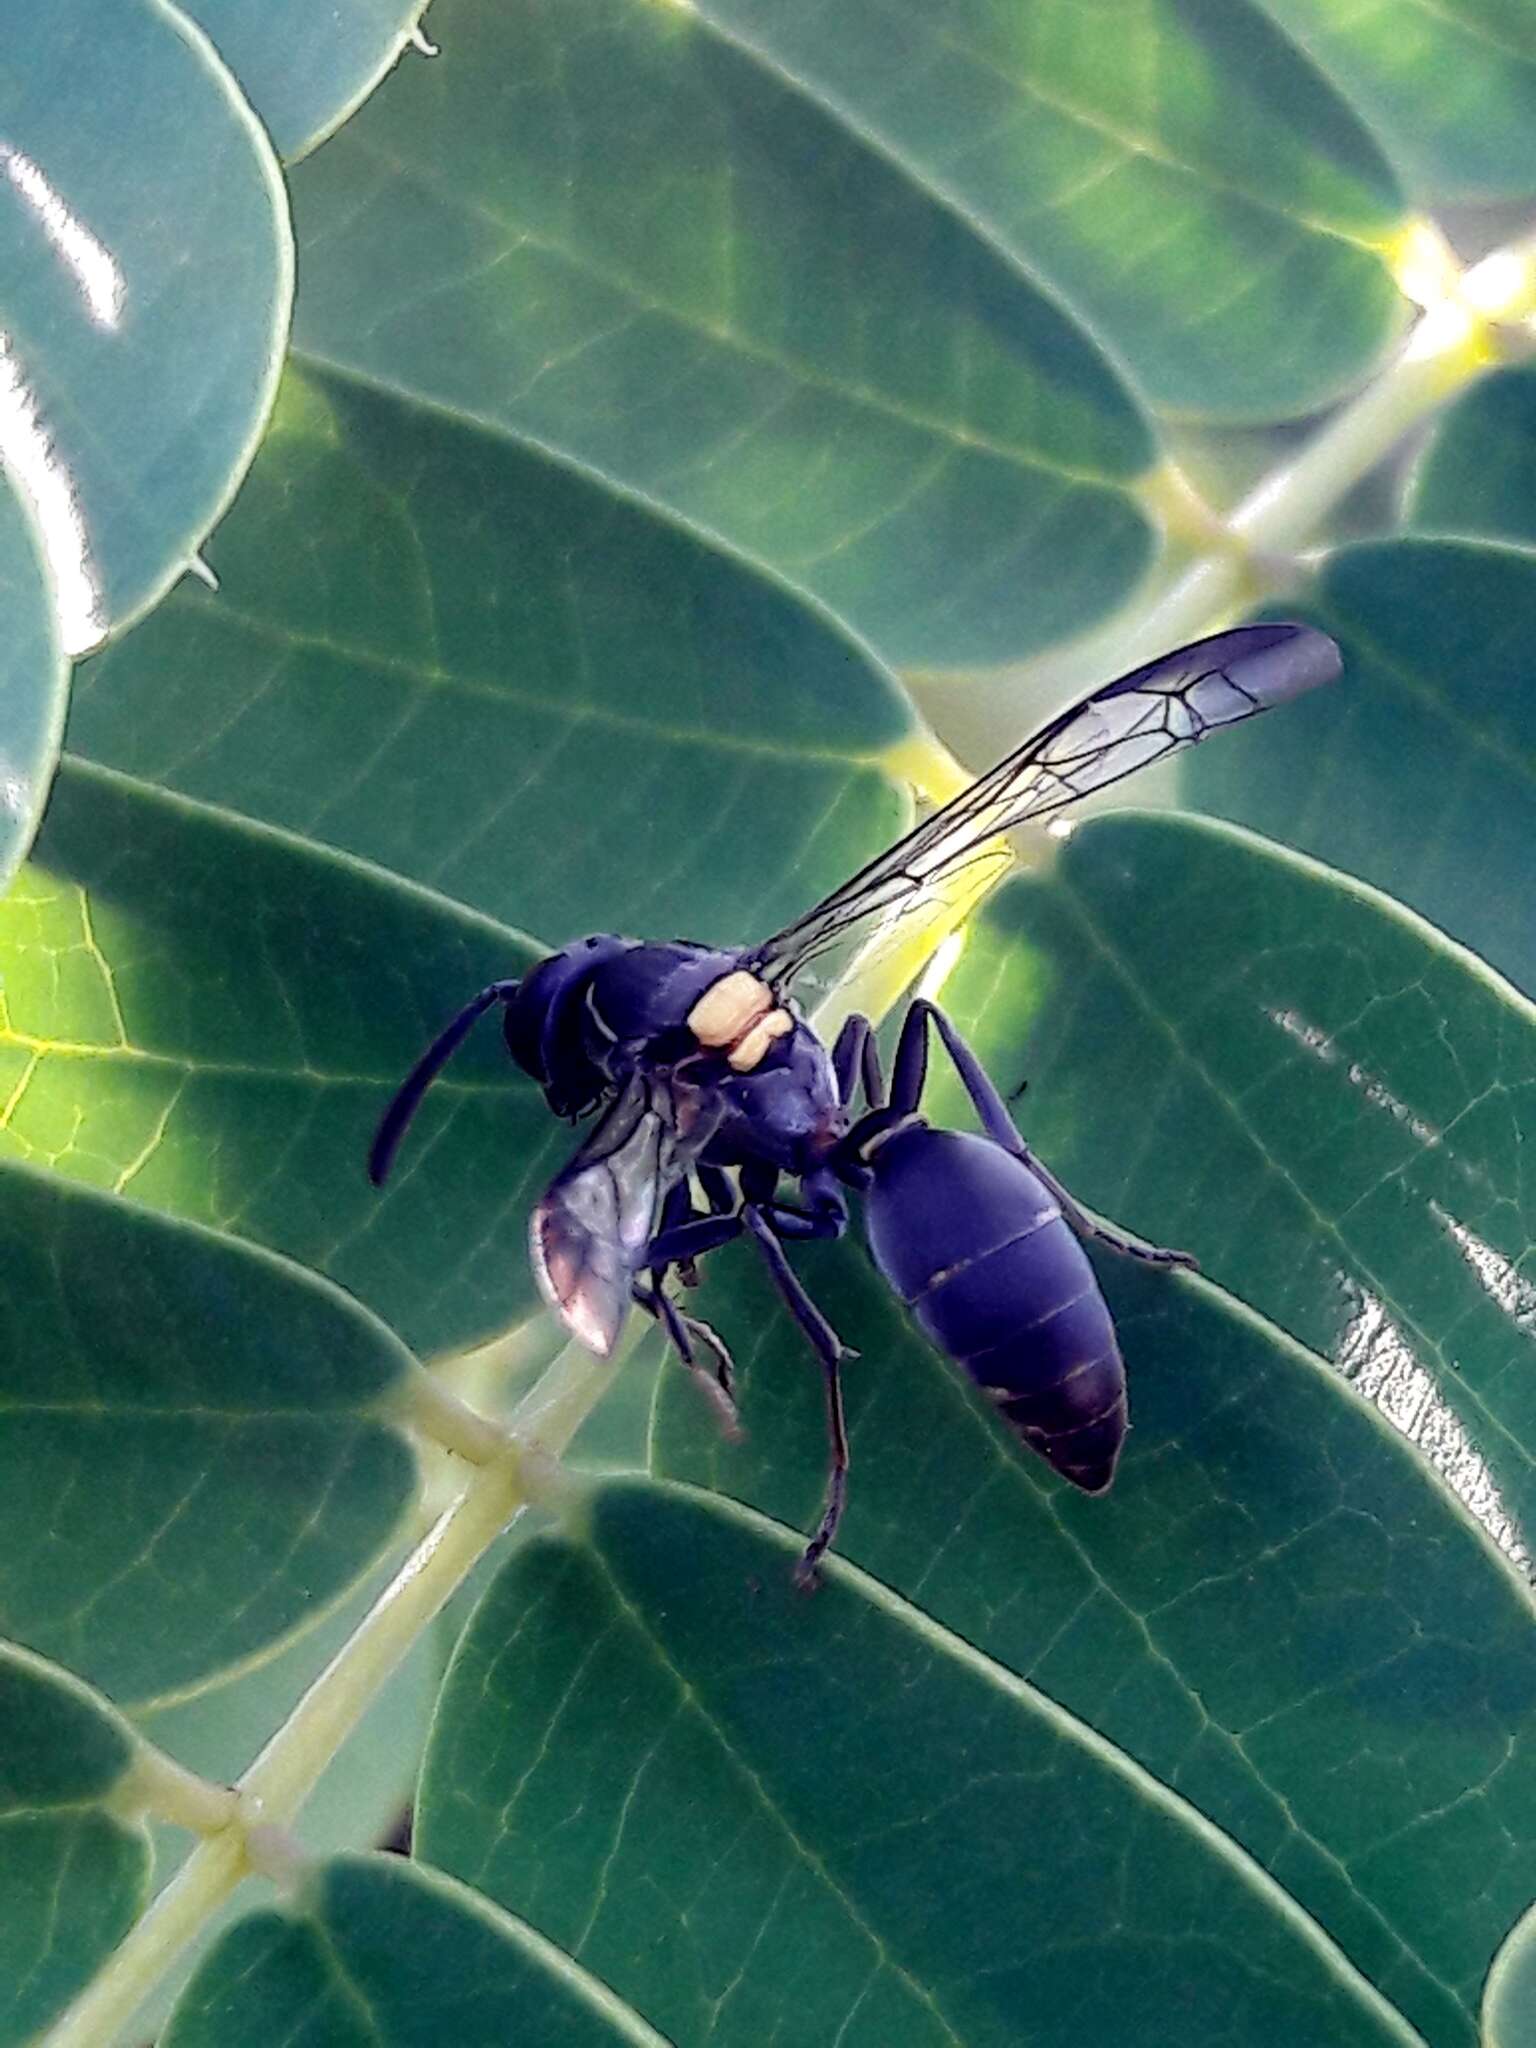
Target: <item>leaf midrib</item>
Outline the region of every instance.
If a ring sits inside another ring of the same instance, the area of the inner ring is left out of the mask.
[[[1404,2041],[1423,2048],[1422,2037],[1356,1965],[1327,1929],[1238,1841],[1119,1746],[1038,1688],[916,1606],[912,1601],[845,1558],[834,1556],[826,1566],[835,1576],[848,1579],[875,1610],[897,1620],[940,1653],[986,1679],[1021,1706],[1054,1724],[1058,1739],[1075,1743],[1086,1753],[1124,1778],[1140,1797],[1165,1810],[1245,1876],[1252,1892],[1304,1934],[1319,1960],[1366,2010],[1392,2021]],[[915,1989],[951,2035],[954,2031],[935,1999],[921,1989],[863,1917],[829,1869],[800,1838],[720,1722],[713,1715],[618,1583],[604,1548],[588,1540],[584,1551],[597,1562],[626,1616],[665,1673],[691,1705],[795,1849],[823,1879],[894,1972]],[[799,1553],[803,1538],[775,1518],[712,1491],[674,1480],[645,1482],[781,1539],[786,1555]]]
[[[695,728],[667,725],[611,705],[579,700],[570,695],[546,699],[513,684],[453,670],[312,630],[306,631],[252,615],[221,597],[192,600],[201,608],[205,602],[215,623],[239,626],[264,645],[281,650],[322,654],[409,684],[425,692],[437,691],[526,710],[555,722],[604,728],[687,749],[707,746],[718,752],[793,762],[812,760],[844,768],[879,767],[880,750],[865,752],[766,740],[701,724]]]
[[[0,1047],[14,1047],[39,1060],[53,1058],[104,1061],[148,1066],[200,1077],[250,1079],[295,1083],[321,1088],[397,1088],[400,1073],[365,1075],[330,1073],[304,1065],[269,1066],[251,1062],[204,1060],[185,1055],[158,1052],[127,1044],[103,1044],[42,1038],[12,1030],[8,1025],[0,1024]],[[517,1091],[517,1083],[466,1082],[460,1077],[444,1076],[434,1082],[435,1095],[498,1099]],[[0,1114],[0,1129],[9,1120]]]
[[[1380,242],[1315,215],[1287,208],[1262,191],[1178,156],[1164,141],[1119,126],[1100,111],[1087,109],[1067,95],[1007,69],[940,24],[936,13],[925,24],[933,40],[1010,90],[1115,145],[1127,154],[1189,178],[1196,186],[1245,203],[1263,216],[1298,226],[1382,260]],[[722,42],[759,63],[893,165],[918,191],[958,216],[1007,263],[1037,285],[1041,282],[1020,251],[930,172],[900,154],[841,101],[714,16],[706,0],[696,0],[690,11]],[[1354,113],[1355,109],[1294,37],[1286,38],[1310,64],[1319,87]]]
[[[920,409],[873,388],[846,382],[794,356],[781,354],[723,321],[713,323],[694,309],[667,302],[624,272],[507,218],[486,205],[467,200],[463,188],[438,177],[417,161],[408,162],[370,138],[358,137],[355,146],[361,155],[406,185],[414,181],[461,214],[494,229],[515,248],[524,245],[556,260],[631,301],[637,317],[649,314],[665,317],[705,341],[729,347],[745,359],[777,371],[805,389],[822,391],[850,405],[862,407],[959,450],[981,453],[1065,484],[1111,491],[1130,500],[1136,498],[1135,478],[1068,463],[1033,445],[1009,444]],[[1129,409],[1135,413],[1135,402],[1082,322],[1051,301],[1053,310],[1071,322]],[[504,403],[518,405],[528,388],[555,365],[545,363]],[[510,418],[473,414],[521,439]],[[561,449],[567,460],[591,474],[584,457]],[[388,388],[413,395],[414,386],[392,382]],[[1039,295],[1041,284],[1025,275],[1029,288]],[[301,343],[296,352],[302,356],[312,353]]]
[[[846,1912],[850,1924],[869,1942],[876,1957],[936,2019],[955,2048],[966,2048],[965,2039],[941,2008],[930,1989],[919,1982],[890,1952],[887,1944],[814,1849],[805,1843],[685,1674],[673,1663],[647,1618],[631,1600],[618,1578],[604,1548],[589,1542],[584,1553],[593,1560],[637,1640],[644,1644],[680,1699],[697,1716],[805,1868],[815,1874]]]

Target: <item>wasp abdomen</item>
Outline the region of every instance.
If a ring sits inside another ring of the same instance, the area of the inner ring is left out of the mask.
[[[1070,1481],[1089,1493],[1109,1486],[1127,1427],[1125,1376],[1112,1322],[1086,1256],[1052,1196],[1028,1166],[985,1137],[918,1126],[898,1131],[878,1147],[870,1161],[874,1178],[866,1200],[867,1233],[874,1259],[927,1336],[988,1391],[1022,1439]]]

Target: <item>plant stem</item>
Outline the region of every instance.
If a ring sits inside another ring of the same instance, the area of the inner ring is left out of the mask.
[[[147,1812],[167,1823],[208,1837],[219,1832],[237,1815],[237,1795],[226,1785],[218,1784],[176,1762],[148,1740],[141,1736],[135,1764],[113,1805],[134,1816]]]
[[[238,1782],[247,1823],[288,1826],[325,1768],[411,1645],[525,1503],[517,1452],[510,1448],[500,1459],[480,1467],[398,1572],[363,1621]]]
[[[43,2048],[107,2048],[178,1956],[195,1939],[211,1915],[247,1873],[243,1829],[234,1824],[200,1844],[170,1883],[164,1888],[86,1990],[43,2037]]]
[[[403,1392],[397,1399],[394,1412],[434,1442],[472,1465],[483,1466],[494,1463],[507,1447],[508,1431],[485,1417],[424,1368],[417,1368],[408,1378]]]
[[[1487,370],[1529,351],[1536,339],[1529,330],[1536,303],[1536,235],[1494,252],[1463,274],[1451,272],[1394,359],[1377,379],[1339,409],[1298,454],[1272,471],[1225,517],[1201,521],[1203,543],[1197,556],[1161,592],[1134,604],[1054,657],[977,676],[921,678],[925,709],[932,713],[945,696],[961,715],[969,750],[992,759],[1018,743],[1040,702],[1043,683],[1062,699],[1231,620],[1306,579],[1296,553],[1310,544],[1326,516],[1416,427]],[[1175,494],[1165,476],[1153,485],[1153,498],[1167,504]]]
[[[288,1827],[332,1759],[417,1638],[531,1497],[525,1486],[545,1462],[562,1452],[608,1386],[617,1362],[597,1359],[573,1344],[567,1345],[518,1409],[499,1456],[478,1467],[366,1616],[238,1782],[236,1816],[198,1846],[79,1998],[43,2038],[43,2048],[106,2048],[224,1900],[259,1863],[251,1852],[250,1831]]]

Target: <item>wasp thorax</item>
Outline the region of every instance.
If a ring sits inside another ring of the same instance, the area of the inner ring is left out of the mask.
[[[775,1008],[752,1025],[728,1054],[729,1065],[737,1072],[746,1072],[755,1068],[763,1058],[773,1041],[786,1035],[793,1030],[793,1019],[784,1009]]]
[[[742,968],[724,976],[707,990],[688,1014],[687,1025],[702,1046],[727,1052],[730,1064],[737,1072],[748,1072],[759,1063],[774,1040],[793,1030],[793,1021],[788,1013],[776,1007],[773,992],[765,982]]]
[[[722,1049],[736,1045],[752,1027],[774,1007],[774,997],[768,985],[747,971],[739,969],[729,973],[713,984],[696,1003],[687,1018],[688,1027],[702,1045]]]

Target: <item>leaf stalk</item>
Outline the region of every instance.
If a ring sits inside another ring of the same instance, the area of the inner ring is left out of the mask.
[[[480,1463],[375,1603],[236,1784],[233,1816],[200,1843],[86,1989],[45,2035],[39,2048],[107,2048],[244,1877],[266,1873],[274,1831],[287,1829],[329,1764],[417,1639],[495,1541],[530,1501],[562,1497],[557,1460],[610,1383],[617,1360],[602,1361],[571,1343],[514,1412],[510,1433],[475,1417],[497,1440],[497,1454]],[[634,1341],[636,1319],[632,1317],[626,1353]]]

